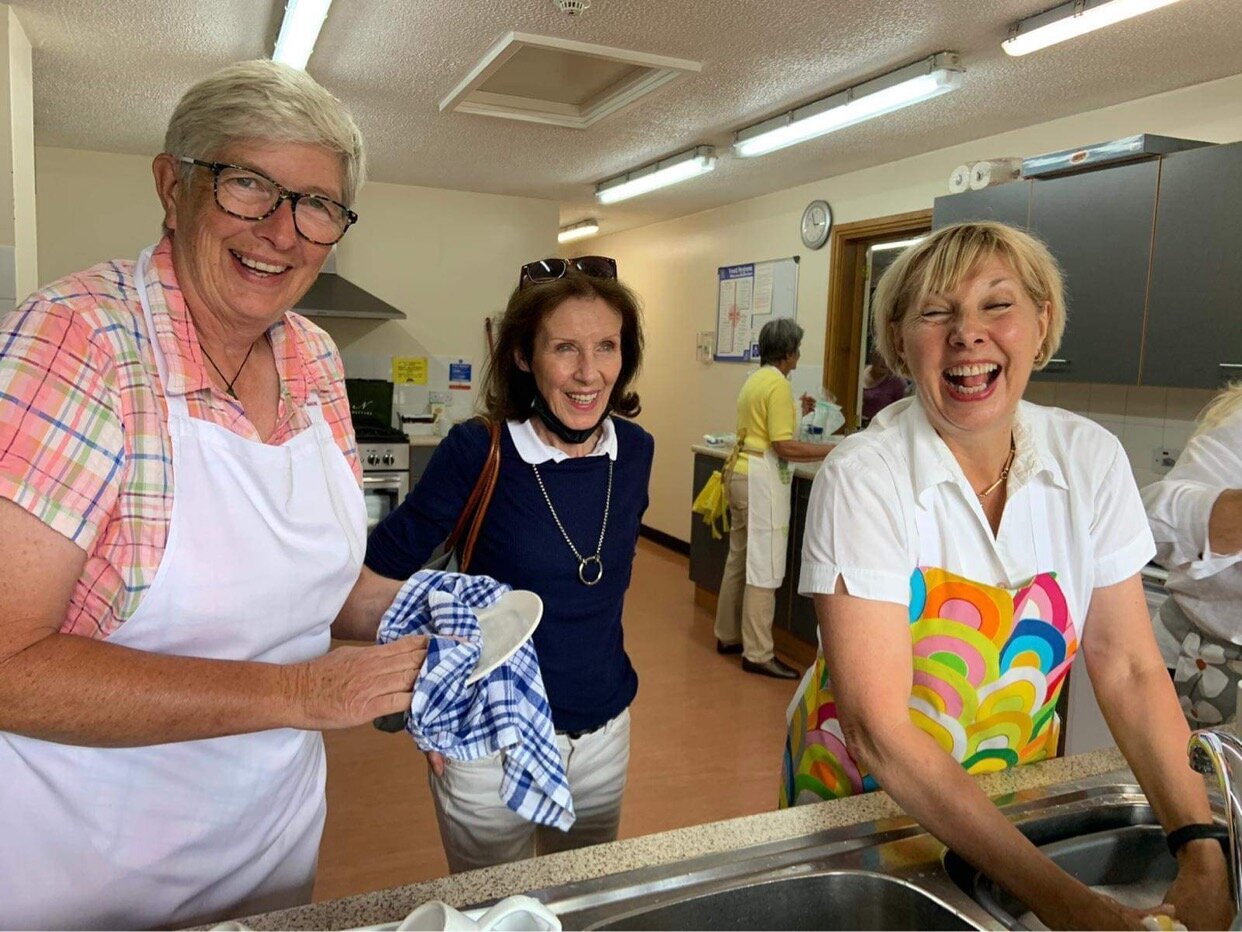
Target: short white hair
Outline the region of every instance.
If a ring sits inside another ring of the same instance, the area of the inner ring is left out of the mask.
[[[168,124],[163,149],[174,156],[214,161],[227,145],[242,140],[301,143],[321,146],[341,156],[343,200],[350,207],[365,177],[365,153],[360,131],[344,105],[305,72],[268,60],[254,60],[229,65],[192,86],[180,100]],[[184,177],[194,168],[184,165]]]

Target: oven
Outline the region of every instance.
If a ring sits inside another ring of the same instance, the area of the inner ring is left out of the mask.
[[[368,533],[388,514],[400,504],[409,492],[409,443],[371,442],[359,441],[359,455],[363,472],[363,491],[366,508]]]

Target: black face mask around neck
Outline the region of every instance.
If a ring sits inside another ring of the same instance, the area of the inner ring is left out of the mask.
[[[604,413],[596,424],[587,429],[579,430],[572,429],[563,423],[551,410],[540,392],[536,389],[532,403],[532,408],[543,424],[564,442],[572,444],[580,444],[588,440],[597,429],[604,418],[608,416],[610,408],[606,408]]]

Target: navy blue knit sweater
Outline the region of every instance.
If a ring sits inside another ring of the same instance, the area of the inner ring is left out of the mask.
[[[618,453],[614,468],[612,498],[602,556],[604,578],[591,588],[579,582],[577,561],[561,535],[539,489],[532,467],[520,458],[507,428],[502,430],[500,475],[469,566],[469,572],[488,575],[515,588],[534,590],[544,601],[544,613],[533,639],[557,730],[582,731],[602,725],[628,707],[637,692],[637,676],[625,652],[621,622],[624,594],[629,585],[641,518],[646,509],[654,445],[652,437],[636,424],[614,417]],[[453,528],[483,467],[489,441],[487,428],[477,419],[455,426],[434,452],[426,471],[404,502],[381,522],[368,539],[366,566],[386,577],[402,579],[417,571]],[[604,512],[609,457],[593,456],[540,464],[539,471],[556,511],[579,552],[586,557],[595,553]]]

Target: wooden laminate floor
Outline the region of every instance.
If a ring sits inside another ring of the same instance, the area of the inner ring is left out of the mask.
[[[710,615],[694,602],[685,558],[642,539],[624,614],[626,645],[641,682],[633,708],[631,759],[620,836],[631,837],[774,809],[784,737],[784,712],[797,683],[742,673],[738,656],[716,655]],[[447,873],[427,784],[425,761],[406,734],[383,734],[368,726],[327,734],[328,812],[314,896],[319,901],[430,879]]]

